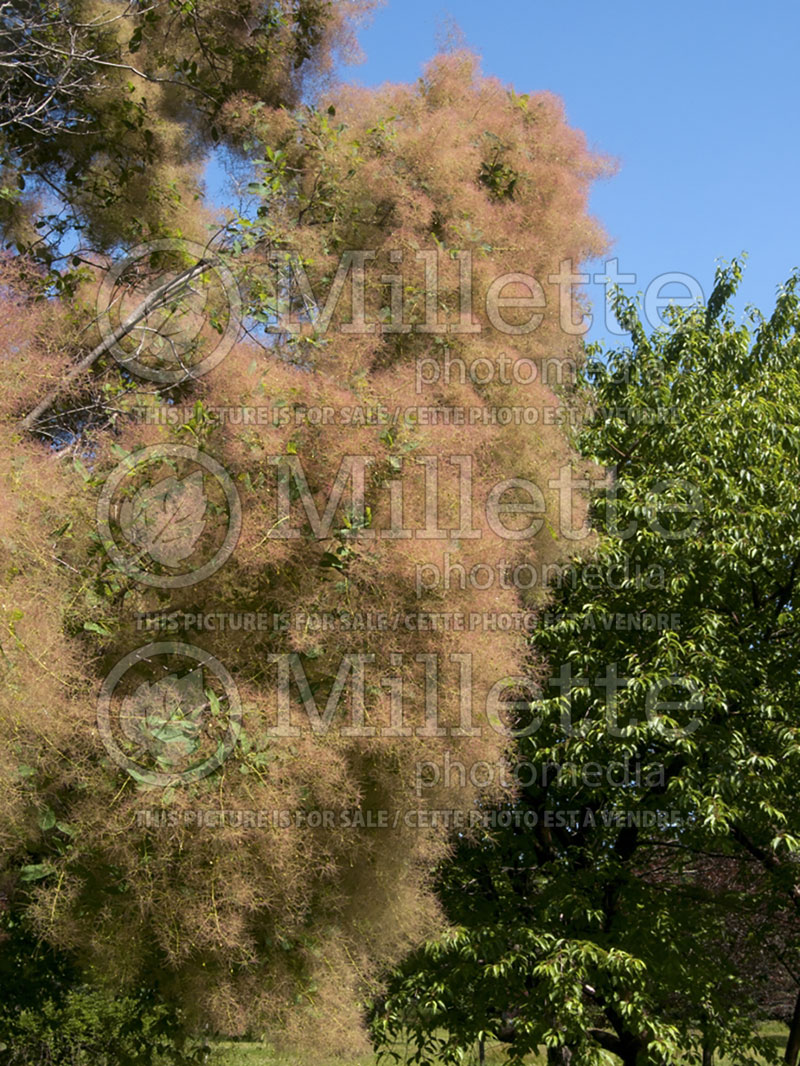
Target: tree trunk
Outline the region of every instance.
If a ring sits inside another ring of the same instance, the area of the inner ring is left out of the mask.
[[[800,1049],[800,991],[798,993],[784,1056],[784,1062],[789,1066],[797,1066]]]
[[[710,1043],[708,1043],[704,1038],[702,1045],[702,1066],[713,1066],[713,1049]]]
[[[637,1066],[639,1057],[639,1050],[638,1046],[632,1044],[625,1047],[621,1055],[623,1066]]]

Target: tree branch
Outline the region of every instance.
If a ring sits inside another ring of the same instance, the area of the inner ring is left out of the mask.
[[[206,272],[212,264],[210,260],[202,259],[197,263],[152,291],[146,298],[115,330],[81,360],[73,368],[20,423],[22,430],[31,431],[40,417],[49,409],[63,390],[71,384],[95,363],[97,359],[128,334],[143,319],[154,310],[162,306],[179,293],[195,278]]]

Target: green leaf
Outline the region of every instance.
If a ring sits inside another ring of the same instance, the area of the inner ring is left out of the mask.
[[[55,868],[50,864],[45,863],[27,866],[20,868],[20,879],[24,882],[31,882],[43,879],[55,873]]]
[[[39,820],[39,826],[44,831],[51,829],[56,825],[56,817],[55,813],[51,808],[47,807],[41,814]]]

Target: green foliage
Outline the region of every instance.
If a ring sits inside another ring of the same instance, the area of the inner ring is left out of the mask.
[[[795,611],[800,563],[800,312],[797,273],[788,280],[768,321],[753,313],[750,326],[735,324],[728,305],[741,273],[738,263],[719,271],[707,308],[673,309],[668,325],[647,336],[634,305],[618,292],[614,309],[631,336],[632,346],[586,363],[580,398],[589,412],[578,442],[584,457],[611,469],[593,496],[594,551],[572,560],[531,640],[533,655],[549,664],[539,700],[516,708],[518,779],[505,807],[485,809],[495,827],[458,840],[454,859],[439,871],[439,893],[455,932],[418,952],[392,978],[389,998],[375,1014],[373,1035],[387,1051],[399,1032],[410,1030],[420,1063],[442,1054],[455,1063],[483,1031],[508,1040],[510,1062],[538,1043],[567,1048],[575,1063],[600,1063],[610,1050],[626,1063],[697,1061],[709,1050],[738,1062],[777,1061],[777,1047],[752,1037],[756,1017],[791,1014],[794,989],[783,973],[797,974],[800,821],[798,721],[800,637]]]
[[[47,1066],[52,1063],[68,1062],[77,1066],[194,1066],[205,1061],[204,1048],[195,1042],[188,1042],[176,1025],[169,1007],[149,1003],[147,992],[137,996],[118,996],[109,990],[78,985],[68,989],[61,999],[41,998],[35,1007],[26,1008],[13,1015],[4,1012],[0,1017],[0,1062],[5,1066]]]
[[[618,316],[631,324],[635,348],[589,364],[587,376],[597,414],[579,442],[585,455],[615,470],[613,486],[597,498],[594,517],[602,539],[596,563],[605,569],[627,563],[628,572],[658,565],[663,571],[663,587],[655,593],[626,580],[618,591],[606,583],[586,595],[586,565],[576,569],[577,589],[565,589],[558,602],[559,622],[543,628],[535,644],[554,662],[569,662],[575,675],[597,676],[599,662],[615,663],[629,684],[618,692],[614,710],[618,747],[667,761],[666,801],[693,815],[699,831],[721,837],[742,831],[777,856],[795,852],[799,810],[791,783],[797,770],[797,659],[800,637],[794,610],[800,555],[798,466],[800,462],[800,390],[797,275],[789,278],[770,321],[760,321],[753,336],[746,325],[736,326],[726,306],[740,273],[737,263],[719,273],[707,310],[674,311],[670,327],[645,340],[631,304],[617,296]],[[599,689],[592,684],[576,693],[571,720],[588,720],[569,740],[571,758],[609,752]],[[637,631],[591,629],[586,622],[619,612],[642,613],[656,609],[674,622]],[[660,686],[675,708],[647,707],[644,695]]]
[[[155,987],[121,994],[106,984],[89,984],[73,956],[39,942],[24,918],[24,896],[27,879],[23,869],[18,890],[0,898],[0,1063],[4,1066],[49,1066],[54,1063],[69,1063],[78,1066],[194,1066],[206,1060],[202,1043],[188,1038],[182,1026],[179,1013],[164,1003]],[[47,810],[39,821],[43,828],[52,828]]]

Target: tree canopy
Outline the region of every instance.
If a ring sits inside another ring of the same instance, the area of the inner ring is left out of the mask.
[[[306,86],[318,85],[332,70],[332,61],[355,49],[353,26],[374,4],[369,0],[278,0],[227,5],[206,0],[139,2],[135,0],[78,0],[64,4],[35,0],[0,5],[0,68],[5,73],[0,96],[1,223],[19,248],[64,270],[68,255],[191,230],[200,186],[200,168],[210,148],[221,145],[239,151],[242,143],[230,137],[222,113],[231,100],[258,101],[270,107],[296,107]]]
[[[757,1037],[757,1020],[768,1012],[791,1021],[798,980],[797,690],[798,470],[800,415],[797,274],[788,280],[768,321],[755,311],[747,324],[737,324],[729,307],[742,271],[737,263],[720,271],[707,307],[672,310],[668,325],[647,335],[632,303],[617,293],[614,310],[631,337],[631,346],[588,361],[574,402],[584,405],[581,454],[597,462],[592,510],[597,546],[567,567],[531,641],[550,666],[539,700],[519,707],[515,776],[488,832],[462,840],[441,873],[440,890],[453,931],[413,956],[395,976],[388,1006],[376,1019],[376,1031],[387,1041],[409,1024],[424,1058],[438,1048],[453,1061],[483,1033],[504,1036],[515,1059],[541,1044],[578,1062],[600,1062],[608,1050],[627,1063],[703,1059],[715,1052],[742,1062],[777,1056],[775,1046]],[[787,1056],[797,1055],[794,1033]]]

